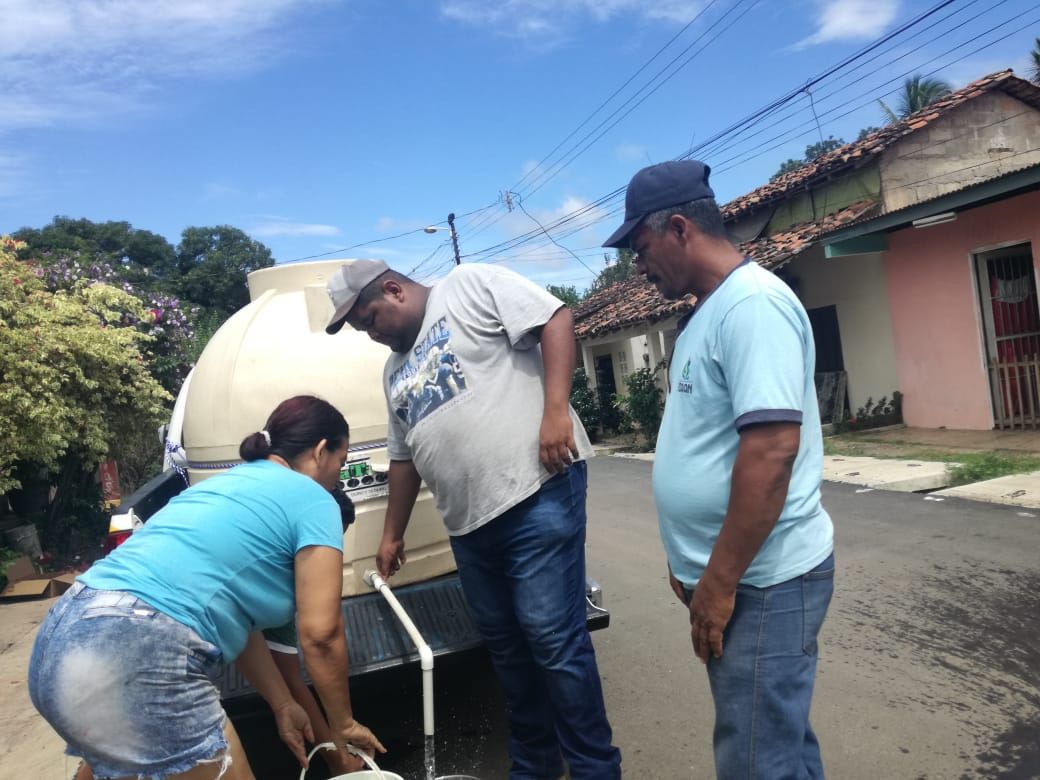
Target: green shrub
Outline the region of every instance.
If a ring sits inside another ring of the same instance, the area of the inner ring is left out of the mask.
[[[897,390],[893,392],[891,401],[887,396],[881,397],[876,403],[869,396],[864,405],[859,408],[855,414],[850,415],[848,419],[835,425],[837,432],[857,431],[894,425],[902,423],[902,393]]]
[[[589,387],[587,374],[583,368],[577,368],[573,376],[570,403],[582,422],[591,440],[595,441],[598,437],[601,420],[600,406],[595,392]]]
[[[659,365],[653,369],[645,368],[636,370],[626,377],[627,394],[618,397],[618,403],[643,436],[647,447],[652,450],[655,446],[663,409],[663,393],[656,383],[656,375],[661,366]]]

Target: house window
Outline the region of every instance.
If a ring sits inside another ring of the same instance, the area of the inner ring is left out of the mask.
[[[629,369],[627,357],[627,353],[621,350],[618,354],[618,365],[621,377],[624,378],[629,374]]]

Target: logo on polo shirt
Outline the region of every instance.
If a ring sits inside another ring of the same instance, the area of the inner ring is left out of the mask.
[[[681,381],[677,383],[676,388],[677,392],[688,394],[692,394],[692,384],[688,381],[690,377],[690,359],[687,359],[683,367],[681,374]]]

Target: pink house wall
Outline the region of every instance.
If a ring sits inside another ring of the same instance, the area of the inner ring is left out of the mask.
[[[890,303],[900,389],[904,395],[903,417],[908,425],[933,428],[990,429],[994,423],[988,380],[985,368],[985,350],[972,255],[1008,243],[1031,242],[1035,269],[1040,261],[1040,192],[1033,192],[960,213],[955,221],[921,229],[909,228],[890,234],[885,259],[886,285]]]

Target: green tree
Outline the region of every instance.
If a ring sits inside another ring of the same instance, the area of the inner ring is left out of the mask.
[[[785,174],[799,169],[805,164],[805,160],[790,158],[783,162],[775,173],[770,177],[770,181],[773,181]]]
[[[581,301],[582,297],[578,292],[575,286],[547,285],[547,291],[568,306],[573,307]]]
[[[845,144],[844,139],[837,139],[832,136],[828,136],[828,138],[812,144],[807,145],[805,152],[805,160],[810,161],[814,160],[826,153],[839,148]]]
[[[150,317],[149,311],[133,296],[110,285],[84,280],[71,289],[50,292],[38,277],[39,270],[14,256],[22,247],[7,237],[0,239],[0,493],[20,487],[25,475],[46,478],[44,484],[56,489],[41,523],[44,541],[54,549],[65,549],[81,511],[83,496],[96,494],[93,475],[100,461],[119,456],[121,442],[144,429],[153,429],[165,415],[164,407],[172,398],[149,373],[144,353],[152,339],[136,325]]]
[[[1040,85],[1040,37],[1035,39],[1034,46],[1029,56],[1030,60],[1029,69],[1029,77],[1035,84]]]
[[[867,126],[860,130],[856,140],[861,141],[868,136],[881,128],[874,126]]]
[[[270,250],[261,243],[253,240],[240,229],[225,225],[213,227],[191,227],[184,230],[177,251],[176,294],[212,311],[216,311],[228,316],[247,304],[249,299],[246,277],[252,271],[272,266],[273,262]]]
[[[892,110],[884,101],[877,100],[888,123],[894,123],[922,109],[948,94],[952,91],[951,86],[943,80],[927,78],[918,74],[905,79],[902,93],[899,98],[898,113]]]
[[[806,146],[803,159],[791,158],[782,163],[776,172],[771,177],[769,181],[773,181],[785,174],[798,169],[807,163],[811,162],[826,153],[845,145],[845,140],[829,136],[828,138]]]
[[[175,254],[173,246],[162,236],[152,232],[133,228],[130,223],[113,221],[98,223],[85,219],[73,219],[63,216],[57,216],[41,229],[21,228],[12,237],[27,244],[22,253],[28,253],[38,262],[56,262],[65,256],[80,256],[93,261],[106,262],[119,269],[122,278],[134,285],[150,291],[165,290],[164,281],[174,266]]]
[[[636,275],[636,271],[633,252],[628,249],[619,249],[613,258],[609,255],[604,255],[604,268],[596,277],[586,292],[586,296],[590,296],[607,288],[618,282],[623,281]]]

